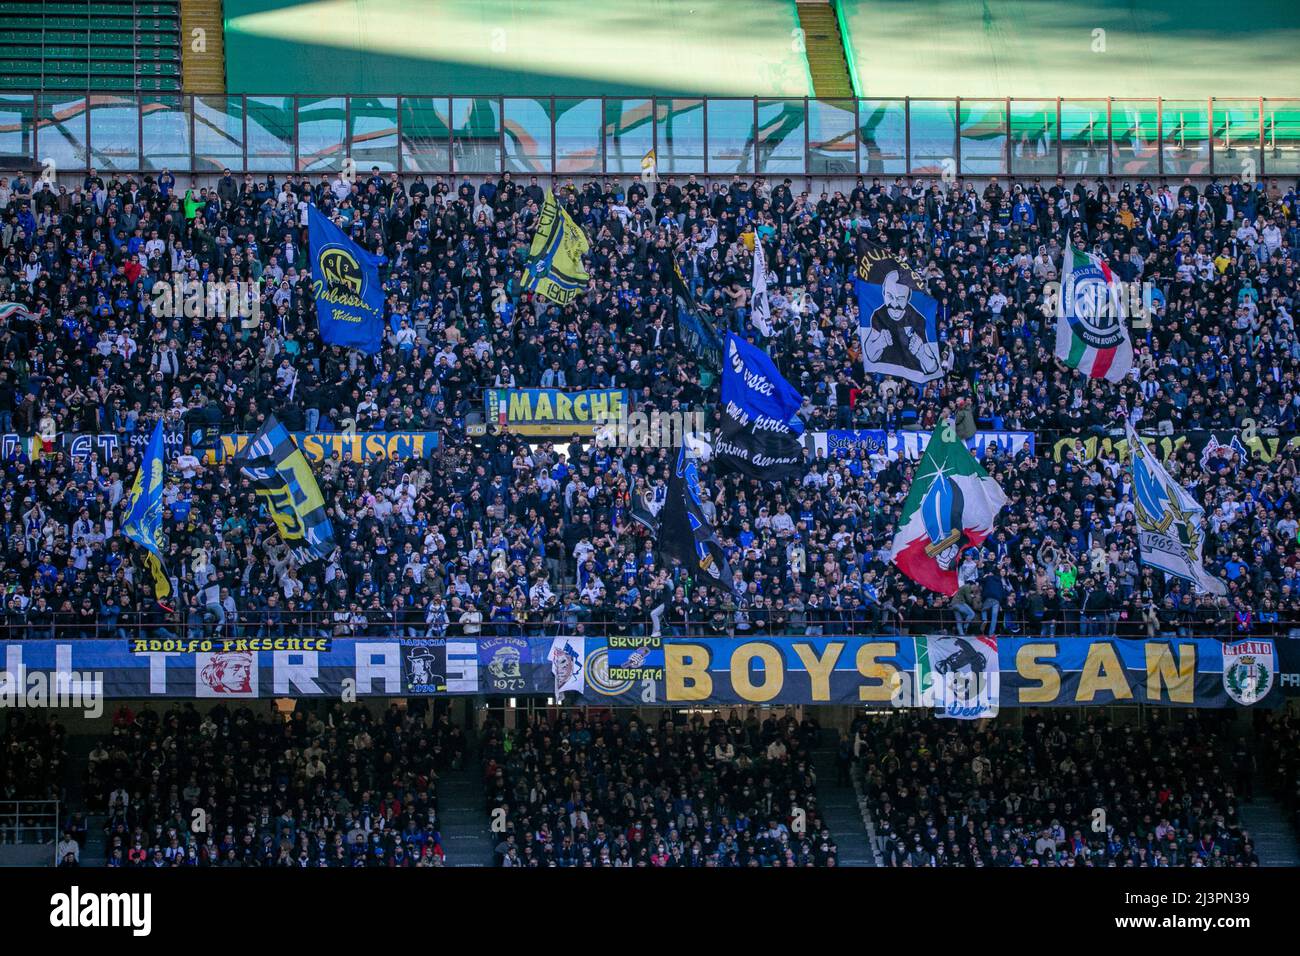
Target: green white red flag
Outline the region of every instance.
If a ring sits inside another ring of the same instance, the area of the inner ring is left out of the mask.
[[[997,515],[1007,501],[1003,491],[949,427],[935,429],[914,475],[890,554],[890,560],[908,577],[931,590],[950,595],[958,589],[957,568],[962,552],[981,544],[991,532]]]
[[[1123,303],[1117,280],[1104,260],[1076,248],[1067,240],[1062,274],[1061,289],[1056,311],[1056,357],[1085,376],[1119,383],[1133,367],[1133,351],[1123,313]]]

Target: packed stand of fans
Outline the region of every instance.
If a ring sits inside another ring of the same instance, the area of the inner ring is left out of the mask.
[[[54,443],[35,461],[16,443],[0,466],[0,559],[6,634],[31,637],[126,636],[139,623],[169,635],[191,627],[247,636],[269,633],[540,634],[553,632],[860,633],[926,628],[1068,634],[1300,636],[1298,451],[1287,446],[1297,417],[1297,187],[1276,182],[1010,181],[861,180],[846,193],[800,194],[789,180],[557,182],[555,191],[591,239],[589,290],[563,308],[520,294],[519,277],[544,193],[537,180],[387,177],[222,176],[214,188],[182,189],[172,175],[98,176],[50,187],[25,175],[0,180],[0,299],[26,305],[0,328],[0,434],[145,433],[160,415],[182,431],[254,432],[271,412],[293,430],[438,430],[441,450],[429,460],[325,461],[315,467],[341,547],[328,563],[292,568],[248,482],[189,447],[170,465],[163,532],[182,603],[173,613],[156,605],[135,553],[119,535],[122,502],[140,464],[132,449],[70,461]],[[696,588],[683,567],[666,565],[629,513],[632,495],[660,496],[671,451],[525,443],[514,435],[467,439],[464,424],[488,387],[628,387],[642,408],[693,409],[716,405],[716,378],[679,339],[665,271],[670,252],[716,328],[747,331],[752,257],[739,237],[754,226],[767,246],[776,329],[763,344],[804,396],[808,428],[921,428],[968,411],[979,428],[1034,430],[1038,453],[986,462],[1011,499],[992,538],[961,570],[962,591],[950,600],[923,591],[884,562],[913,465],[860,454],[816,461],[802,483],[776,487],[704,470],[713,520],[745,589],[739,599]],[[1281,439],[1277,457],[1215,457],[1207,471],[1189,447],[1174,456],[1170,472],[1206,504],[1207,568],[1228,582],[1225,598],[1202,597],[1139,566],[1129,482],[1113,452],[1051,454],[1060,437],[1122,434],[1123,415],[1160,434],[1252,427]],[[1053,322],[1042,315],[1044,285],[1057,277],[1067,236],[1106,257],[1117,278],[1153,284],[1156,315],[1134,333],[1135,371],[1121,386],[1085,380],[1052,358]],[[924,387],[863,375],[852,279],[858,234],[893,248],[929,278],[947,375]],[[391,329],[384,350],[370,359],[320,342],[305,251],[307,203],[314,202],[366,248],[381,254]],[[217,287],[205,317],[155,317],[153,287],[177,271],[195,280],[261,281],[261,324],[244,319]]]
[[[818,812],[811,754],[821,733],[815,719],[768,716],[760,722],[753,709],[743,721],[734,711],[728,720],[716,715],[709,723],[698,713],[684,727],[665,711],[655,724],[633,717],[623,720],[564,711],[554,718],[531,716],[525,726],[510,733],[491,723],[483,729],[483,755],[488,814],[506,824],[495,848],[495,864],[504,867],[820,867],[837,865],[838,848]]]
[[[66,727],[55,718],[38,711],[8,709],[4,712],[0,737],[0,844],[31,843],[53,843],[59,824],[43,816],[45,808],[34,804],[18,804],[10,801],[62,801],[65,797],[68,760],[66,748]]]
[[[1252,841],[1238,819],[1239,801],[1252,799],[1255,760],[1248,739],[1230,734],[1231,715],[1205,711],[1168,715],[1153,711],[1143,725],[1114,722],[1104,713],[1077,714],[1031,710],[1020,721],[945,722],[916,711],[857,720],[853,748],[885,866],[1095,867],[1231,867],[1260,865]]]
[[[1258,733],[1263,751],[1259,764],[1269,784],[1280,801],[1292,826],[1300,833],[1300,722],[1295,715],[1284,714],[1267,714],[1262,717]]]
[[[219,704],[203,713],[188,702],[159,714],[147,706],[137,713],[124,706],[114,715],[111,735],[96,741],[90,753],[86,796],[92,812],[106,813],[107,864],[114,867],[215,866],[238,867],[424,867],[444,865],[435,783],[440,773],[459,765],[464,751],[463,732],[444,715],[392,708],[377,715],[362,706],[335,703],[327,708],[299,708],[289,717]]]

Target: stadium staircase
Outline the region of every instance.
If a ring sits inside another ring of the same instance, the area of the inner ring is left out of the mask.
[[[1257,790],[1252,802],[1240,802],[1238,808],[1241,824],[1253,837],[1256,852],[1262,866],[1275,867],[1300,867],[1300,845],[1296,832],[1288,822],[1285,809],[1268,793]]]
[[[811,74],[815,94],[819,98],[849,98],[855,96],[836,9],[829,0],[798,0],[797,7],[800,25],[804,31],[805,51]]]
[[[836,763],[837,753],[836,745],[832,743],[818,748],[813,754],[816,775],[818,803],[822,817],[838,847],[838,865],[842,867],[866,867],[875,865],[875,855],[868,840],[863,810],[856,789],[851,785],[846,786],[839,783]]]
[[[69,811],[85,808],[87,804],[85,786],[88,776],[88,756],[96,738],[90,734],[72,734],[67,739],[68,768],[65,780],[65,804]],[[108,818],[106,814],[93,814],[85,813],[87,829],[86,841],[81,851],[80,862],[81,867],[103,867],[107,858],[107,839],[104,831]]]
[[[183,65],[183,92],[195,94],[221,94],[226,92],[223,9],[222,0],[180,0],[180,13]],[[197,40],[194,30],[202,30],[203,48],[196,50]]]
[[[476,750],[467,749],[460,769],[444,773],[438,777],[437,792],[440,819],[439,827],[447,867],[485,867],[492,866],[495,843],[490,832],[485,806],[485,794],[480,764]]]

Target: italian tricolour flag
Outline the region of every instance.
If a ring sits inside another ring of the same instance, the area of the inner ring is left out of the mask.
[[[6,324],[9,320],[20,317],[24,317],[28,319],[34,318],[33,314],[24,306],[16,302],[0,302],[0,325]]]
[[[1067,240],[1063,268],[1060,298],[1058,303],[1055,353],[1056,357],[1085,376],[1120,382],[1133,366],[1133,350],[1123,315],[1122,300],[1112,271],[1104,260],[1076,248]]]
[[[991,532],[995,518],[1007,501],[1004,492],[956,436],[950,426],[934,431],[915,473],[891,550],[890,559],[909,578],[934,591],[952,596],[958,588],[957,566],[963,552],[982,543]]]

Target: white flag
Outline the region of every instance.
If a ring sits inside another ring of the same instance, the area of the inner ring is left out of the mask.
[[[1226,594],[1226,584],[1208,573],[1203,566],[1204,510],[1190,494],[1170,477],[1156,454],[1145,445],[1130,424],[1126,423],[1135,510],[1139,529],[1139,546],[1143,562],[1175,577],[1191,582],[1198,590],[1217,595]]]
[[[771,337],[773,333],[771,323],[767,284],[766,264],[760,236],[755,229],[753,263],[751,317],[753,326],[766,337]]]

